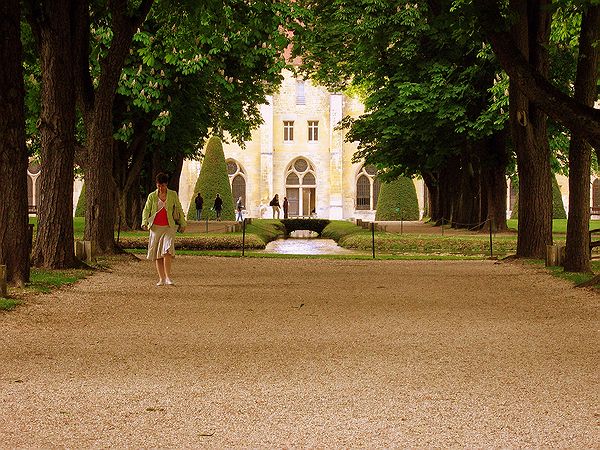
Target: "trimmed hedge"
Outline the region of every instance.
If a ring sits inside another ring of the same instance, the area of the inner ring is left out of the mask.
[[[74,216],[77,217],[85,217],[86,207],[86,184],[84,183],[78,200]]]
[[[210,233],[208,234],[190,237],[180,236],[176,236],[175,243],[176,250],[219,250],[242,249],[243,238],[241,233],[232,233],[222,234]],[[145,237],[121,237],[120,242],[121,247],[125,249],[143,249],[148,247],[148,236]],[[250,234],[246,234],[245,245],[247,249],[264,249],[266,245],[264,241],[257,236]]]
[[[556,179],[556,175],[552,175],[552,182],[553,209],[552,218],[555,219],[566,219],[567,217],[562,200],[561,192]],[[517,190],[514,207],[512,211],[510,219],[518,219],[518,205],[519,195]],[[518,185],[516,182],[515,184],[518,189]]]
[[[552,184],[553,190],[552,188],[553,196],[553,219],[566,219],[567,217],[563,202],[562,203],[562,198],[561,194],[560,189],[557,182],[556,176],[553,176]]]
[[[217,216],[211,208],[218,192],[223,200],[223,207],[221,216],[222,220],[235,220],[234,203],[226,165],[222,143],[219,137],[213,135],[207,143],[205,154],[201,169],[194,191],[188,212],[188,220],[196,218],[196,208],[194,200],[198,192],[200,192],[204,200],[201,219],[213,219]]]
[[[409,220],[419,220],[419,208],[415,186],[411,178],[401,177],[389,183],[382,183],[379,194],[375,220],[388,221]]]

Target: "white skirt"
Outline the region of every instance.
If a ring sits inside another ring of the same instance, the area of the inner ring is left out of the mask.
[[[147,259],[152,260],[163,258],[167,254],[171,254],[174,258],[175,254],[174,241],[174,230],[168,226],[159,226],[153,225],[150,229],[149,241]]]

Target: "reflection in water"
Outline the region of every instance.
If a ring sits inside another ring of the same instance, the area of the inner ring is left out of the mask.
[[[317,239],[295,238],[289,238],[287,239],[281,239],[268,243],[264,251],[268,253],[291,254],[302,254],[306,255],[327,254],[355,254],[355,251],[343,248],[337,245],[335,241],[331,239]]]

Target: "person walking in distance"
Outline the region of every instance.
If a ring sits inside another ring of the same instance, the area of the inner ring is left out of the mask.
[[[284,219],[288,219],[289,202],[286,196],[284,196],[283,204],[282,207],[283,207]]]
[[[198,192],[196,198],[195,196],[196,216],[196,220],[199,221],[201,220],[201,216],[203,205],[203,197],[202,197],[200,192]]]
[[[156,269],[159,276],[157,286],[168,285],[175,285],[170,277],[172,260],[175,256],[174,239],[176,231],[184,232],[186,225],[185,215],[176,191],[167,189],[168,177],[164,172],[156,175],[156,183],[157,189],[149,194],[142,215],[142,228],[150,231],[147,259],[155,261]]]
[[[217,193],[215,198],[213,207],[216,213],[216,220],[219,221],[221,220],[221,215],[223,203],[223,201],[219,193]]]
[[[240,222],[243,222],[243,218],[242,209],[243,211],[242,197],[240,196],[237,201],[236,204],[236,220]]]
[[[273,211],[273,219],[277,218],[278,220],[280,217],[280,207],[279,198],[278,194],[275,194],[274,198],[271,200],[270,205],[272,207]]]

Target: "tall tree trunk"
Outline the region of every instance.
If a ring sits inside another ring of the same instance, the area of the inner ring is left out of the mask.
[[[93,121],[88,127],[87,145],[89,152],[85,175],[86,189],[86,218],[85,237],[92,242],[98,254],[114,253],[115,249],[114,233],[116,205],[115,199],[117,191],[113,176],[113,153],[112,120],[112,103],[108,101],[98,101],[92,115]]]
[[[574,133],[570,142],[569,155],[569,207],[567,229],[566,254],[564,265],[566,271],[579,272],[586,272],[591,271],[589,252],[589,216],[590,192],[589,185],[591,166],[591,148],[581,134]],[[598,44],[600,37],[600,5],[588,7],[582,18],[576,79],[575,84],[575,100],[592,107],[597,99],[598,66],[600,58],[600,48]]]
[[[530,101],[518,84],[511,80],[509,97],[512,138],[517,156],[517,162],[519,178],[519,209],[517,257],[542,258],[545,254],[547,245],[552,243],[552,193],[550,155],[547,133],[547,119],[545,114]],[[514,39],[521,52],[529,62],[533,66],[542,74],[548,74],[548,57],[546,46],[548,42],[550,23],[549,0],[539,1],[529,0],[525,2],[518,0],[511,0],[511,11],[515,13],[517,20],[513,28]]]
[[[98,254],[113,253],[116,249],[114,234],[118,203],[118,192],[113,173],[114,156],[113,127],[113,108],[120,75],[131,45],[132,39],[136,30],[144,21],[154,0],[142,0],[136,11],[132,15],[128,11],[128,2],[124,0],[116,0],[109,3],[111,11],[113,38],[106,56],[100,63],[101,73],[96,91],[92,92],[85,87],[90,85],[89,81],[80,81],[78,91],[86,111],[84,115],[87,133],[87,146],[89,153],[85,176],[87,185],[86,197],[87,203],[85,237],[94,244]],[[86,51],[81,51],[79,65],[88,64]],[[87,78],[87,73],[83,76]]]
[[[29,280],[30,270],[30,245],[28,235],[27,180],[27,170],[28,160],[25,142],[24,86],[22,68],[22,50],[20,28],[21,13],[19,0],[5,0],[0,5],[0,87],[0,181],[0,196],[3,200],[4,207],[0,208],[0,222],[4,230],[0,235],[0,264],[6,265],[8,282],[22,287]]]
[[[42,81],[42,104],[40,120],[41,147],[40,202],[38,213],[38,230],[33,260],[35,265],[51,268],[65,268],[77,266],[77,262],[74,254],[73,209],[73,175],[75,144],[75,93],[73,89],[73,69],[72,65],[73,45],[73,37],[71,33],[72,16],[74,5],[72,0],[57,0],[43,3],[41,19],[32,26],[39,28]]]
[[[507,230],[506,211],[507,197],[506,168],[508,161],[508,156],[506,148],[506,132],[502,130],[493,134],[487,141],[487,153],[492,157],[488,159],[489,163],[483,168],[483,179],[485,186],[487,209],[487,218],[493,231],[502,231]]]
[[[429,172],[423,172],[422,175],[424,182],[429,194],[428,196],[429,206],[429,217],[432,222],[436,222],[441,216],[439,204],[439,200],[438,189],[437,181],[434,174]]]

